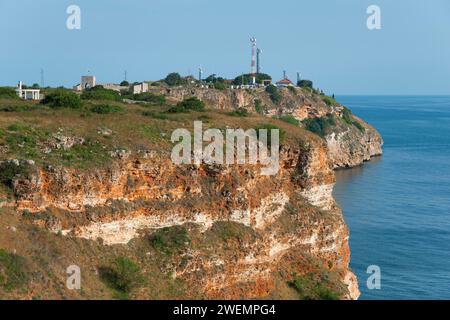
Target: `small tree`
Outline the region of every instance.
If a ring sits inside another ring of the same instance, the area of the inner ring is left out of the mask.
[[[120,86],[124,86],[128,87],[130,85],[128,81],[125,80],[121,82],[120,85]]]
[[[175,86],[183,84],[184,82],[183,78],[177,73],[169,73],[164,80],[165,83],[170,86]]]
[[[309,80],[300,80],[297,84],[299,87],[304,88],[308,88],[313,89],[313,82]]]

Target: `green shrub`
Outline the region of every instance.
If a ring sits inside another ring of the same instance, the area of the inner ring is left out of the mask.
[[[297,93],[296,89],[294,89],[296,88],[292,86],[288,86],[288,90],[293,94],[296,95]]]
[[[185,79],[183,79],[180,75],[180,74],[173,72],[175,73],[172,73],[168,74],[164,80],[165,83],[170,86],[176,86],[181,85],[186,83]]]
[[[340,300],[341,295],[337,287],[332,284],[327,277],[322,276],[311,273],[305,275],[296,277],[296,278],[288,283],[288,285],[295,289],[298,293],[299,299],[304,300]]]
[[[299,87],[304,88],[308,88],[313,89],[313,82],[309,80],[300,80],[297,84]]]
[[[168,227],[160,229],[154,232],[150,237],[150,242],[153,247],[158,251],[166,255],[172,255],[181,251],[190,243],[190,239],[186,229],[181,226],[175,226],[173,227]]]
[[[43,104],[47,105],[52,108],[68,108],[77,109],[82,107],[82,102],[79,95],[70,91],[63,89],[57,89],[52,92],[49,92],[42,101]]]
[[[15,90],[15,88],[9,87],[0,87],[0,98],[5,99],[20,99]]]
[[[214,83],[214,88],[218,90],[224,90],[226,89],[226,85],[222,82],[218,82]]]
[[[120,86],[124,86],[125,87],[130,86],[129,82],[125,80],[121,82],[120,85]]]
[[[283,115],[279,117],[280,120],[285,122],[291,124],[298,126],[300,122],[300,121],[295,118],[294,116],[290,115]]]
[[[273,103],[277,104],[281,102],[282,96],[278,88],[274,85],[270,85],[266,87],[266,91],[269,95],[269,96]]]
[[[133,100],[140,101],[144,101],[150,104],[155,105],[163,105],[166,103],[166,99],[165,96],[161,95],[158,95],[150,93],[139,93],[141,94],[136,94],[133,96]]]
[[[28,279],[27,274],[24,269],[25,269],[25,259],[15,254],[9,253],[2,249],[0,249],[0,287],[7,291],[18,289],[25,285]]]
[[[140,268],[136,263],[125,257],[117,257],[109,267],[103,267],[99,268],[101,280],[111,288],[118,291],[120,295],[118,296],[121,298],[127,298],[131,291],[137,287],[143,280]]]
[[[120,93],[114,90],[106,89],[101,86],[96,86],[92,88],[84,91],[80,97],[84,100],[102,100],[117,101],[121,101],[122,97],[121,97]]]
[[[262,114],[264,113],[264,109],[262,103],[263,102],[259,99],[257,99],[254,101],[255,105],[255,110],[258,114]]]
[[[247,117],[248,115],[248,110],[246,108],[242,108],[242,107],[234,111],[228,113],[228,115],[232,116],[243,117]]]
[[[331,131],[334,126],[336,126],[336,122],[335,117],[331,114],[326,115],[326,116],[321,118],[307,119],[304,120],[303,123],[306,129],[322,137],[323,138]]]
[[[90,108],[90,111],[94,113],[102,114],[106,114],[113,113],[121,112],[124,110],[121,106],[104,104],[98,104],[100,105],[95,105]]]
[[[321,97],[324,102],[325,102],[327,106],[332,106],[336,104],[336,101],[331,97],[327,96],[323,96]]]
[[[0,183],[1,183],[6,186],[11,188],[12,187],[12,183],[15,177],[18,176],[23,177],[27,177],[31,174],[32,170],[32,169],[31,165],[25,164],[17,164],[12,161],[6,161],[0,164]]]
[[[15,105],[1,105],[0,107],[0,111],[3,112],[22,112],[31,110],[32,108],[36,108],[36,106],[32,106],[27,104],[19,104]]]
[[[342,114],[342,118],[343,120],[346,124],[355,126],[356,128],[362,132],[366,131],[365,130],[365,128],[355,119],[353,117],[351,110],[345,107],[344,108]]]
[[[195,111],[205,111],[205,106],[204,102],[195,97],[190,97],[192,98],[188,98],[174,106],[170,108],[167,112],[172,113],[177,113],[188,112],[192,110]]]

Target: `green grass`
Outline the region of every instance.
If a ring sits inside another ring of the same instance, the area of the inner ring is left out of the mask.
[[[129,259],[125,257],[118,257],[113,261],[111,265],[105,266],[99,268],[100,274],[100,278],[107,286],[116,291],[115,298],[122,299],[129,299],[129,296],[132,291],[143,283],[144,279],[142,275],[140,267],[136,263]]]
[[[293,280],[287,283],[289,286],[295,289],[298,294],[299,300],[339,300],[341,297],[341,295],[336,287],[330,281],[327,276],[319,275],[313,273],[309,273],[302,276],[298,276]]]
[[[154,249],[166,255],[170,256],[181,251],[187,247],[191,242],[188,234],[186,229],[182,226],[175,226],[173,227],[168,227],[160,229],[154,232],[150,237],[150,242]]]
[[[164,120],[168,120],[170,119],[168,115],[166,113],[150,111],[145,111],[141,114],[143,114],[143,116],[150,117],[154,119]]]
[[[9,253],[2,249],[0,249],[0,285],[4,290],[9,291],[19,289],[26,284],[27,280],[27,274],[25,271],[25,259],[15,254]]]
[[[16,93],[15,88],[9,87],[0,87],[0,98],[5,99],[13,99],[18,100],[20,99],[18,95]]]
[[[60,158],[62,163],[66,166],[82,169],[84,169],[103,166],[110,162],[111,158],[107,152],[98,141],[87,139],[83,144],[79,145],[73,145],[70,149],[66,150],[58,150],[52,151],[56,157]]]
[[[120,106],[115,105],[103,104],[98,104],[100,105],[95,105],[90,108],[90,111],[94,113],[101,114],[105,114],[123,112],[124,110],[124,108]]]
[[[279,117],[280,120],[293,125],[298,126],[300,122],[294,116],[290,115],[283,115]]]
[[[332,106],[336,104],[337,102],[332,97],[326,96],[321,96],[322,100],[326,103],[327,106]]]

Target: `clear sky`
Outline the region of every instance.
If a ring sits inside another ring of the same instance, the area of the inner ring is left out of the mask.
[[[262,71],[271,74],[276,80],[282,77],[282,71],[287,70],[289,78],[295,80],[297,71],[327,93],[344,94],[450,94],[450,0],[293,0],[276,1],[256,0],[76,0],[0,0],[0,7],[0,85],[14,85],[21,79],[27,84],[40,83],[40,69],[45,69],[45,84],[53,86],[62,85],[70,87],[78,83],[80,76],[90,70],[100,83],[119,82],[124,79],[124,71],[128,70],[128,80],[135,81],[161,79],[169,72],[176,71],[184,75],[190,73],[197,75],[198,66],[202,66],[207,76],[212,73],[231,78],[250,69],[250,36],[255,36],[262,51]],[[367,8],[371,3],[381,7],[382,29],[369,31],[366,26]],[[81,30],[67,30],[67,7],[74,4],[81,8]]]

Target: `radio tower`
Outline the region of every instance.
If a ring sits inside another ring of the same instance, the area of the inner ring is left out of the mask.
[[[42,67],[40,72],[41,80],[41,88],[44,88],[45,83],[44,82],[44,70]]]
[[[260,74],[261,69],[260,66],[261,68],[260,63],[260,55],[262,52],[263,51],[259,48],[257,48],[257,74]]]
[[[199,69],[199,81],[202,82],[202,77],[203,71],[202,67],[199,67],[198,71]]]
[[[252,47],[252,55],[251,68],[252,80],[252,84],[255,85],[256,83],[256,71],[257,73],[256,66],[256,38],[252,37],[250,40]]]

